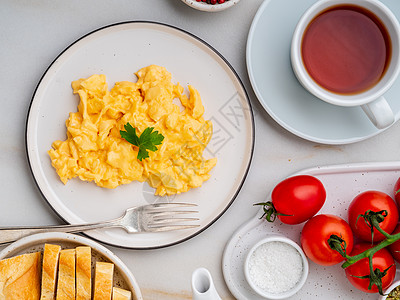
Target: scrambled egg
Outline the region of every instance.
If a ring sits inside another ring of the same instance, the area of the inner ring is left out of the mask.
[[[185,95],[183,87],[178,84],[174,85],[171,81],[171,74],[163,67],[152,65],[139,70],[136,74],[138,78],[136,83],[127,81],[117,82],[113,88],[108,90],[105,75],[93,75],[86,79],[80,79],[72,82],[73,92],[79,95],[80,99],[77,112],[70,113],[66,125],[68,138],[64,141],[55,141],[48,152],[53,166],[64,184],[70,179],[78,176],[82,181],[94,181],[100,187],[112,188],[135,181],[146,181],[156,190],[154,194],[162,196],[181,193],[200,186],[211,177],[209,172],[216,164],[216,158],[205,160],[202,154],[212,136],[212,122],[203,118],[204,109],[198,91],[192,86],[188,85],[189,97]],[[141,161],[137,160],[138,148],[120,137],[120,132],[128,122],[135,128],[139,136],[147,127],[152,127],[165,137],[156,152],[149,152],[149,157]],[[180,99],[180,105],[173,103]]]

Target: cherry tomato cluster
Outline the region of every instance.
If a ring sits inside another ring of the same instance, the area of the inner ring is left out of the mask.
[[[363,216],[369,215],[375,216],[378,212],[379,220],[384,219],[378,223],[380,228],[384,231],[389,234],[393,233],[399,220],[399,215],[398,208],[394,200],[388,195],[379,191],[366,191],[358,195],[353,199],[348,208],[348,222],[337,216],[324,214],[316,215],[306,222],[303,228],[300,239],[303,250],[309,259],[318,264],[326,266],[338,264],[344,261],[346,255],[353,257],[373,247],[377,243],[387,238],[373,226],[371,226]],[[372,293],[382,292],[393,282],[396,272],[396,266],[392,253],[391,249],[388,247],[380,250],[373,254],[372,259],[372,270],[379,270],[371,273],[370,261],[368,257],[363,258],[345,268],[346,277],[353,286],[365,292]],[[332,246],[332,234],[341,239],[341,243]],[[393,251],[400,250],[399,244]],[[378,274],[370,275],[377,272]],[[383,214],[384,218],[380,218]]]
[[[277,185],[271,193],[271,201],[256,204],[263,206],[265,218],[271,222],[277,218],[285,224],[298,224],[306,222],[302,230],[300,240],[303,251],[310,260],[320,265],[329,266],[343,262],[342,266],[345,270],[346,276],[351,284],[362,291],[370,293],[382,292],[393,282],[396,272],[395,260],[400,263],[400,237],[393,237],[400,232],[399,214],[400,200],[400,177],[394,185],[393,198],[385,193],[378,191],[366,191],[359,194],[353,199],[348,208],[347,221],[337,216],[328,214],[317,214],[324,204],[326,197],[326,192],[324,186],[317,178],[307,175],[300,175],[288,178]]]

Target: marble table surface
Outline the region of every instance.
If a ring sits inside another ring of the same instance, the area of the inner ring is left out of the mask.
[[[25,130],[27,114],[33,92],[43,73],[58,54],[70,44],[85,34],[103,26],[119,22],[134,20],[156,21],[179,27],[205,40],[221,53],[237,71],[247,90],[254,110],[256,139],[253,159],[248,176],[237,198],[222,217],[205,231],[190,240],[174,246],[155,250],[131,250],[109,247],[131,269],[139,284],[145,299],[191,299],[191,274],[197,267],[205,267],[211,272],[217,289],[223,299],[234,299],[224,280],[221,261],[225,245],[237,228],[257,213],[258,209],[253,203],[262,201],[279,180],[302,169],[321,165],[369,162],[395,161],[400,159],[400,124],[397,123],[387,130],[367,140],[347,145],[322,145],[299,138],[278,125],[263,109],[252,90],[246,68],[245,54],[247,37],[252,20],[263,0],[243,0],[228,10],[216,13],[207,13],[195,10],[178,0],[70,0],[66,1],[56,0],[0,0],[0,89],[1,93],[0,144],[0,226],[64,224],[62,220],[57,216],[42,197],[34,181],[28,164],[25,147]]]

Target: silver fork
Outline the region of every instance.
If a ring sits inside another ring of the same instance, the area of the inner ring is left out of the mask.
[[[87,224],[73,225],[38,226],[20,227],[0,227],[0,245],[10,243],[23,237],[31,234],[56,231],[61,232],[80,232],[95,229],[103,228],[122,227],[129,233],[150,232],[159,232],[195,228],[201,226],[196,224],[181,224],[183,223],[200,220],[198,218],[190,217],[177,217],[178,215],[199,213],[197,211],[186,209],[192,207],[197,207],[197,204],[185,203],[158,203],[153,204],[128,208],[122,216],[116,219],[107,221]]]

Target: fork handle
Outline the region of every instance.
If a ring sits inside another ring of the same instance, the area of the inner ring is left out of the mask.
[[[0,245],[8,244],[26,236],[38,233],[53,232],[63,232],[72,233],[81,232],[89,230],[102,228],[121,227],[120,223],[120,219],[116,219],[110,221],[98,223],[94,223],[77,225],[63,225],[43,226],[37,227],[39,226],[13,227],[0,227]]]

